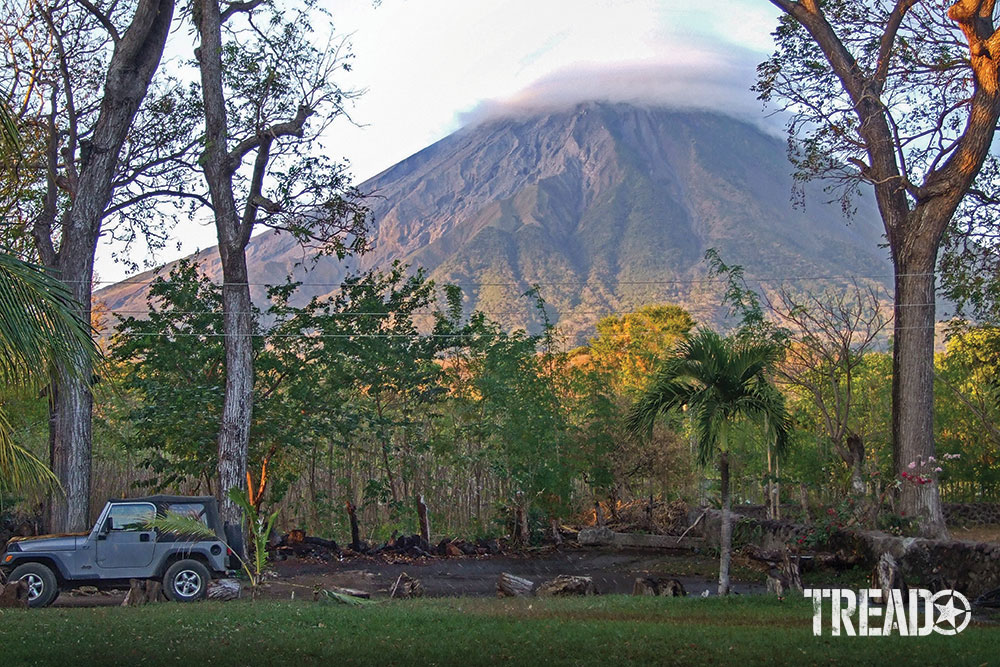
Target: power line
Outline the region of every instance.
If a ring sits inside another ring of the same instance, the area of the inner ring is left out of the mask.
[[[392,338],[435,339],[449,339],[462,338],[472,340],[478,337],[478,334],[462,333],[438,334],[422,334],[418,332],[396,334],[355,333],[333,334],[308,334],[300,333],[290,334],[252,333],[247,336],[254,338],[273,338],[319,340],[326,339]],[[205,333],[189,332],[116,332],[115,336],[136,337],[155,337],[164,338],[187,337],[212,338],[239,337],[239,334],[233,334],[210,332]],[[634,332],[616,332],[609,334],[614,337],[650,337],[662,333],[650,330],[640,331]],[[931,326],[893,328],[893,331],[925,330],[936,330],[937,325]]]
[[[922,277],[938,275],[934,272],[895,274],[835,274],[808,276],[743,276],[747,282],[766,283],[789,281],[832,281],[864,279],[882,279],[912,277]],[[566,281],[534,281],[525,279],[517,282],[453,282],[441,281],[440,286],[453,285],[461,287],[515,287],[520,288],[537,286],[585,286],[593,284],[588,280]],[[659,280],[613,281],[615,286],[672,285],[726,283],[728,278],[714,278],[669,279]],[[62,281],[67,284],[90,282],[91,284],[118,285],[150,285],[163,277],[139,280],[127,278],[121,281],[103,280],[81,281]],[[235,286],[270,287],[283,285],[283,283],[232,282],[212,282],[218,286]],[[292,281],[302,287],[343,287],[343,281],[333,283],[319,282],[302,282]]]

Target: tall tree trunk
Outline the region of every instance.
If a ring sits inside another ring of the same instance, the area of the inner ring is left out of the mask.
[[[253,322],[251,314],[252,307],[244,249],[240,247],[225,253],[228,257],[223,263],[223,303],[226,359],[226,380],[221,424],[218,441],[218,492],[220,503],[220,513],[226,534],[233,548],[243,553],[243,519],[241,511],[227,496],[232,488],[245,488],[249,442],[249,435],[253,403],[253,353],[252,344]]]
[[[218,445],[218,465],[220,516],[232,545],[242,552],[243,536],[243,519],[240,509],[227,497],[232,488],[245,489],[246,467],[253,398],[253,371],[251,303],[245,252],[252,228],[252,219],[245,225],[237,210],[232,181],[236,167],[228,152],[228,122],[222,74],[222,39],[220,6],[217,0],[202,1],[198,29],[202,45],[196,50],[201,76],[206,126],[206,147],[202,162],[214,212],[224,279],[223,298],[226,363],[226,382]]]
[[[719,595],[728,595],[730,588],[730,568],[732,549],[731,503],[730,492],[729,465],[728,451],[723,450],[720,454],[719,462],[722,503],[722,515],[720,537],[720,563],[719,586],[718,591]]]
[[[59,272],[59,278],[67,283],[79,305],[79,315],[84,322],[90,323],[94,257],[105,211],[112,194],[112,184],[122,149],[137,112],[160,61],[172,20],[174,0],[139,0],[131,24],[118,41],[109,63],[99,115],[85,146],[83,141],[79,169],[79,180],[68,221],[63,229],[59,250],[55,252],[50,238],[36,238],[40,245],[39,252],[45,264]],[[89,525],[89,501],[92,455],[92,397],[90,387],[93,372],[89,360],[80,357],[74,368],[60,368],[55,381],[51,420],[53,430],[50,441],[53,467],[63,487],[64,495],[55,497],[52,502],[51,529],[57,532],[85,530]]]
[[[909,463],[921,459],[925,461],[935,453],[933,425],[933,365],[935,322],[935,294],[936,242],[931,246],[925,242],[912,244],[893,253],[895,270],[895,322],[893,352],[893,449],[896,474],[906,470]],[[923,535],[937,538],[947,534],[937,481],[924,485],[902,484],[899,508],[908,516],[917,518]]]

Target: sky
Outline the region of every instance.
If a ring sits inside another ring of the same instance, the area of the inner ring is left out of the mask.
[[[351,122],[342,118],[322,137],[333,158],[346,160],[357,184],[468,124],[521,109],[544,108],[592,99],[645,102],[720,110],[764,122],[765,114],[749,89],[756,65],[769,53],[779,12],[768,0],[731,0],[725,3],[702,3],[685,0],[348,0],[318,0],[331,13],[335,34],[349,36],[354,56],[352,71],[344,76],[340,86],[364,92],[349,107]],[[158,264],[215,245],[214,226],[187,221],[176,225],[171,242],[152,259]],[[111,260],[112,248],[103,242],[98,248],[97,273],[102,283],[126,278],[126,267]]]

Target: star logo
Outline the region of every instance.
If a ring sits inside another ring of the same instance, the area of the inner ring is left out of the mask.
[[[971,606],[967,598],[959,592],[951,590],[942,590],[934,595],[931,599],[932,610],[936,610],[934,625],[934,631],[943,635],[956,635],[965,629],[971,620]]]

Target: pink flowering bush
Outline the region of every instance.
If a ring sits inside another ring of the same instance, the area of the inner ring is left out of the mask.
[[[921,456],[915,461],[911,461],[907,466],[907,470],[901,471],[900,476],[904,482],[916,485],[924,485],[933,482],[936,475],[944,471],[937,459],[933,456],[930,456],[925,459]],[[960,454],[943,454],[941,459],[948,460],[952,460],[960,458]]]

